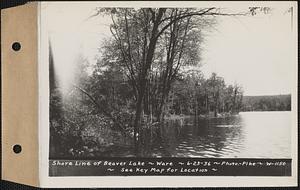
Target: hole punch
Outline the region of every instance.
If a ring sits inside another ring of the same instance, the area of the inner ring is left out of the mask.
[[[19,51],[21,48],[21,44],[18,42],[14,42],[12,45],[12,49],[15,51]]]
[[[14,153],[19,154],[22,150],[22,149],[21,145],[16,144],[16,145],[13,146],[13,149]]]

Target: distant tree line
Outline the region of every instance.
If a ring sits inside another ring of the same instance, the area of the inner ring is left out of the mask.
[[[220,114],[235,114],[239,112],[241,108],[242,104],[243,96],[243,91],[241,86],[236,84],[234,85],[227,85],[222,77],[218,76],[216,73],[212,73],[210,77],[207,79],[204,78],[202,73],[198,71],[188,71],[178,78],[174,84],[169,98],[169,102],[166,106],[169,114],[174,114],[178,115],[182,114],[187,115],[192,115],[199,116],[199,114],[203,116],[210,117],[216,117]]]
[[[289,94],[287,95],[283,95],[263,96],[244,96],[244,98],[242,104],[242,111],[290,111],[291,109],[291,95]]]

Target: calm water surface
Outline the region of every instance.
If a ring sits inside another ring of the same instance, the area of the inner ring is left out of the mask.
[[[245,112],[238,115],[225,118],[218,118],[206,120],[202,119],[197,121],[193,118],[182,120],[174,120],[166,123],[161,127],[160,135],[157,135],[157,131],[146,131],[141,149],[141,157],[192,157],[209,158],[209,157],[234,158],[291,158],[291,153],[290,149],[291,145],[290,135],[291,121],[291,112]],[[50,165],[49,170],[51,176],[89,175],[94,176],[105,173],[106,168],[92,167],[63,167]],[[110,156],[133,157],[131,150],[123,149],[112,150],[116,153]],[[161,136],[161,138],[156,137]]]
[[[225,118],[204,119],[196,121],[194,117],[182,120],[175,120],[167,122],[161,129],[161,138],[151,143],[151,146],[147,146],[143,147],[142,155],[148,157],[205,157],[239,158],[243,157],[248,158],[291,158],[291,112],[242,112],[237,115]]]

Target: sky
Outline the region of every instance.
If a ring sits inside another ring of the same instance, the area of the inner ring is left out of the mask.
[[[205,40],[203,47],[201,69],[205,76],[209,77],[212,72],[216,72],[220,76],[224,77],[226,84],[232,84],[237,83],[242,86],[245,95],[270,95],[291,93],[292,89],[295,85],[296,78],[294,71],[297,63],[296,56],[296,45],[295,32],[292,28],[291,18],[291,14],[287,12],[289,6],[282,6],[280,7],[274,7],[270,14],[261,14],[254,16],[250,16],[218,17],[218,22],[214,29],[205,32]],[[62,82],[65,83],[72,77],[72,71],[75,62],[79,54],[86,56],[91,64],[95,63],[98,54],[98,49],[105,38],[110,36],[110,32],[108,26],[111,20],[101,16],[89,18],[94,12],[97,3],[80,4],[76,3],[68,3],[68,5],[55,3],[43,4],[42,12],[45,23],[41,33],[47,32],[50,37],[57,70]],[[231,11],[241,11],[236,8]]]
[[[264,15],[249,17],[223,17],[219,19],[219,23],[216,31],[212,32],[206,40],[205,51],[203,57],[204,65],[202,69],[206,75],[210,75],[211,72],[215,72],[219,75],[224,77],[226,82],[231,83],[237,83],[242,85],[246,95],[266,95],[291,93],[293,77],[292,75],[295,55],[294,49],[295,39],[292,34],[291,23],[291,16],[288,12],[284,14],[285,9],[274,10],[270,15]]]

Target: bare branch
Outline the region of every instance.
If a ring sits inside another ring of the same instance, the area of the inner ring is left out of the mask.
[[[111,114],[112,113],[107,112],[106,110],[101,108],[100,104],[94,99],[92,95],[91,95],[85,90],[74,84],[73,85],[74,87],[83,93],[88,96],[88,97],[96,107],[99,112],[104,114],[104,115],[112,120],[121,131],[124,135],[125,134],[125,130],[122,126]]]

